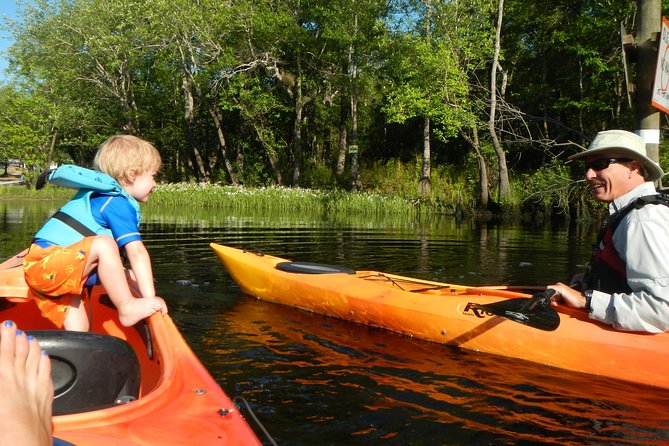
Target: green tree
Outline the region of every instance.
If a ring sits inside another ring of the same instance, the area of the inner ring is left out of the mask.
[[[419,181],[419,195],[426,197],[431,193],[430,169],[432,156],[430,142],[434,135],[443,142],[456,136],[459,129],[472,119],[466,104],[468,89],[467,77],[459,62],[457,51],[460,42],[448,32],[451,4],[426,0],[418,3],[416,9],[403,12],[407,16],[415,16],[420,19],[413,25],[412,33],[397,32],[392,46],[389,66],[392,71],[384,108],[390,122],[405,123],[416,118],[422,118],[423,135],[421,171]]]
[[[506,0],[503,51],[506,56],[505,69],[509,75],[508,100],[521,108],[525,116],[525,122],[516,121],[516,128],[506,127],[506,134],[523,136],[526,141],[528,134],[518,128],[530,126],[534,140],[584,142],[598,131],[607,128],[631,126],[622,66],[620,24],[624,24],[629,29],[633,27],[635,3],[623,0],[592,1],[588,0],[561,0],[542,5],[514,0]]]
[[[147,71],[141,61],[144,56],[143,50],[138,44],[143,38],[131,38],[129,30],[138,27],[139,10],[135,1],[128,3],[124,9],[118,2],[105,2],[105,8],[98,2],[71,1],[53,2],[37,0],[33,5],[27,5],[21,22],[14,24],[13,28],[15,43],[10,50],[13,66],[18,67],[20,75],[29,82],[39,86],[51,99],[61,114],[60,137],[64,144],[81,149],[83,145],[90,152],[94,149],[94,145],[113,132],[121,131],[137,133],[140,126],[140,105],[137,99],[137,90],[142,88],[143,82],[137,78]]]
[[[11,86],[5,86],[0,89],[0,156],[5,162],[10,159],[17,159],[25,166],[24,177],[27,185],[32,185],[41,171],[49,165],[52,160],[53,144],[55,133],[55,125],[53,104],[44,97],[39,95],[34,91],[20,91]]]
[[[386,1],[374,0],[348,0],[335,3],[323,1],[311,10],[314,23],[318,28],[318,42],[322,50],[315,64],[318,69],[316,74],[325,87],[320,90],[318,103],[323,103],[324,107],[313,107],[320,120],[329,119],[330,121],[323,124],[327,135],[334,135],[331,141],[320,142],[337,148],[331,152],[331,163],[334,167],[334,174],[342,184],[347,184],[352,191],[360,190],[362,186],[358,164],[364,157],[367,130],[363,125],[378,103],[376,72],[381,63],[379,59],[380,47],[385,31],[382,20],[388,11]],[[343,177],[348,154],[350,179],[347,183]]]

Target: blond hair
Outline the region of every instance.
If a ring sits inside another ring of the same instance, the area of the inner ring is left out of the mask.
[[[129,174],[140,175],[149,171],[157,171],[161,165],[161,156],[155,147],[150,143],[138,137],[130,135],[115,135],[106,140],[100,147],[97,152],[94,159],[94,168],[109,175],[118,181],[130,181]]]

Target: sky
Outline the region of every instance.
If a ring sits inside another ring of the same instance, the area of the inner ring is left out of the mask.
[[[7,59],[6,50],[11,44],[10,34],[8,32],[0,30],[0,78],[5,78],[6,76],[5,70],[7,67]],[[0,0],[0,20],[4,23],[5,18],[17,18],[17,1],[13,0]]]

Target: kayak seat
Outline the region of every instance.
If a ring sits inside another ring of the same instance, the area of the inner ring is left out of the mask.
[[[58,330],[36,330],[27,332],[37,339],[42,349],[48,352],[51,362],[51,374],[54,385],[53,415],[61,415],[84,412],[101,409],[135,400],[139,396],[140,378],[140,368],[137,356],[131,346],[124,340],[111,336],[95,333]]]
[[[356,271],[352,269],[344,267],[318,263],[304,262],[297,262],[287,261],[285,262],[280,262],[275,265],[276,269],[286,272],[308,274],[329,274],[336,273],[355,274]]]

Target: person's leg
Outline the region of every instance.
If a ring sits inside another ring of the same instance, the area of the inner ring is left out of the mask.
[[[86,266],[87,256],[94,237],[87,237],[72,245],[63,247],[54,245],[47,247],[32,245],[28,254],[25,258],[24,265],[25,278],[29,288],[29,296],[34,299],[43,317],[49,320],[58,328],[77,331],[89,331],[89,324],[88,317],[81,294],[86,278],[83,273]]]
[[[36,340],[17,329],[13,322],[5,321],[0,326],[0,446],[27,445],[45,446],[52,444],[52,419],[53,385],[50,374],[50,360],[40,347]]]
[[[86,309],[80,296],[73,296],[71,300],[70,306],[67,312],[67,315],[63,324],[63,328],[70,331],[78,331],[87,332],[90,328],[90,323]]]
[[[106,236],[96,236],[92,243],[84,272],[86,276],[97,267],[97,273],[103,287],[118,310],[120,323],[125,326],[131,326],[162,309],[161,303],[156,299],[135,298],[132,294],[118,248],[114,240]]]

